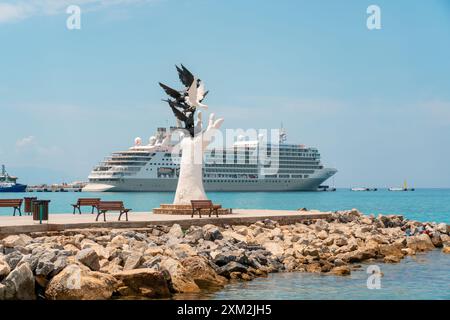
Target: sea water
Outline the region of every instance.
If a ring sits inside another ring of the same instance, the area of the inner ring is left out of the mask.
[[[359,268],[347,276],[337,276],[328,274],[296,272],[284,273],[270,273],[267,278],[258,278],[248,282],[236,282],[226,286],[223,290],[216,292],[205,292],[198,294],[177,294],[174,299],[234,299],[257,300],[265,299],[282,300],[307,300],[311,299],[318,300],[341,299],[350,300],[374,300],[381,299],[385,300],[416,299],[450,299],[450,255],[442,253],[439,249],[425,253],[420,253],[415,256],[408,256],[399,263],[393,264],[386,264],[375,261],[361,264]],[[368,267],[374,265],[378,267],[382,275],[377,283],[367,272]]]
[[[209,192],[208,197],[216,203],[220,203],[223,207],[257,209],[278,209],[293,210],[301,208],[314,209],[325,211],[345,210],[355,208],[366,214],[401,214],[410,219],[422,221],[433,221],[450,223],[450,189],[418,189],[408,192],[392,192],[385,190],[381,190],[373,192],[356,192],[345,189],[339,189],[335,192]],[[106,200],[124,200],[125,206],[137,212],[149,212],[163,203],[169,203],[173,202],[174,192],[127,192],[83,193],[63,192],[53,193],[35,192],[33,193],[0,193],[0,198],[17,198],[34,196],[44,200],[51,200],[49,207],[50,213],[71,213],[73,209],[71,204],[75,203],[79,197],[96,197]],[[13,210],[9,208],[0,208],[0,215],[11,215]],[[81,209],[88,212],[89,208]]]
[[[396,264],[386,264],[379,262],[364,263],[358,270],[354,270],[351,275],[342,277],[324,274],[306,273],[279,273],[271,274],[266,278],[259,278],[249,282],[239,282],[228,285],[219,292],[204,292],[194,295],[179,295],[174,298],[213,299],[450,299],[450,255],[437,250],[407,258]],[[391,192],[384,190],[373,192],[353,192],[347,189],[339,189],[335,192],[210,192],[207,195],[216,203],[221,203],[224,207],[239,208],[281,209],[292,210],[300,208],[315,209],[326,211],[344,210],[356,208],[366,214],[402,214],[407,218],[422,221],[450,222],[450,189],[418,189],[412,192]],[[71,205],[80,197],[98,197],[104,200],[121,200],[134,211],[149,211],[163,203],[173,202],[174,193],[169,192],[137,193],[116,193],[0,193],[0,198],[18,198],[26,196],[36,196],[40,199],[50,200],[50,214],[67,213],[72,211]],[[367,269],[369,265],[377,265],[383,274],[379,289],[368,289],[367,284]],[[0,208],[0,215],[12,215],[12,208]],[[89,208],[83,210],[89,212]]]

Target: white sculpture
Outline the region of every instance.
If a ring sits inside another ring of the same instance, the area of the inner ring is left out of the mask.
[[[209,120],[208,127],[204,132],[200,132],[193,137],[189,135],[184,134],[180,143],[180,148],[182,152],[182,155],[180,163],[180,171],[174,202],[174,204],[190,204],[190,200],[206,200],[207,198],[203,185],[203,158],[204,152],[209,144],[211,143],[211,138],[214,134],[213,130],[218,130],[223,122],[223,118],[215,120],[215,115],[211,113]],[[196,128],[201,128],[202,124],[201,114],[199,111]]]
[[[197,112],[197,124],[194,123],[194,117],[197,107],[208,108],[202,102],[208,93],[205,89],[202,81],[198,79],[187,69],[182,64],[180,68],[176,67],[181,81],[185,86],[184,90],[179,91],[171,88],[166,85],[159,83],[166,93],[171,97],[167,101],[177,120],[177,126],[180,127],[182,122],[184,124],[183,133],[179,146],[182,152],[178,183],[174,201],[174,205],[183,205],[190,204],[190,200],[205,200],[207,197],[203,185],[203,159],[204,151],[211,141],[215,130],[219,129],[224,119],[215,119],[214,113],[210,115],[208,126],[204,132],[202,129],[202,117],[201,112]]]

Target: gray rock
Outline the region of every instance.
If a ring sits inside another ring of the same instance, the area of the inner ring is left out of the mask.
[[[15,251],[5,255],[5,260],[9,265],[11,269],[11,270],[15,268],[22,258],[24,256],[20,253],[21,252]]]
[[[223,238],[223,236],[218,227],[210,224],[208,224],[202,227],[203,234],[203,238],[206,240],[215,241],[213,240],[219,239],[219,240]]]
[[[135,231],[130,230],[132,231],[126,231],[122,233],[123,236],[129,238],[133,238],[138,241],[144,241],[146,238],[147,237],[143,234]]]
[[[203,232],[201,228],[190,229],[193,227],[191,227],[188,231],[185,236],[184,241],[190,243],[196,243],[201,239],[203,239]]]
[[[143,261],[143,257],[141,253],[137,252],[134,252],[130,255],[129,255],[125,262],[123,270],[130,270],[135,269],[139,267]]]
[[[162,260],[162,256],[160,255],[153,257],[142,264],[142,268],[147,268],[156,270],[160,270],[160,264]]]
[[[223,266],[233,261],[245,265],[250,265],[250,262],[248,257],[243,251],[235,250],[234,251],[230,251],[222,253],[219,253],[213,260],[214,263],[219,266]]]
[[[0,282],[3,279],[10,273],[11,269],[8,263],[4,260],[3,256],[0,256]]]
[[[55,267],[54,263],[61,251],[53,249],[47,251],[39,252],[27,259],[29,263],[32,270],[34,271],[36,275],[46,277],[54,271]]]
[[[247,268],[243,265],[237,262],[233,261],[225,265],[220,268],[219,267],[218,274],[220,275],[229,278],[230,274],[233,272],[240,272],[244,273],[247,272]]]
[[[338,258],[339,259],[335,259],[334,262],[335,266],[342,266],[346,264],[343,260]]]
[[[99,258],[97,254],[94,249],[90,248],[86,248],[78,252],[76,256],[76,259],[80,262],[88,267],[92,270],[97,272],[100,268]]]
[[[263,222],[265,228],[272,229],[276,228],[279,225],[274,221],[269,219],[265,219]]]
[[[266,256],[266,255],[263,254],[262,251],[257,251],[259,252],[252,252],[249,257],[250,265],[253,265],[259,269],[260,269],[260,265],[266,265],[268,264],[268,260]]]
[[[28,264],[25,263],[19,266],[11,272],[3,282],[2,281],[3,288],[0,288],[0,299],[13,300],[32,300],[36,299],[35,290],[35,280],[32,272]]]
[[[39,261],[35,270],[35,274],[38,276],[40,276],[47,277],[54,269],[54,264],[51,262],[47,260],[41,260],[43,261]]]
[[[174,224],[170,229],[168,233],[168,236],[172,236],[176,238],[181,238],[185,235],[184,234],[182,230],[182,229],[179,224]]]
[[[67,257],[65,256],[59,256],[53,264],[53,270],[50,275],[50,277],[53,277],[60,273],[68,264]]]
[[[32,250],[26,247],[21,246],[17,246],[13,248],[5,248],[5,254],[8,254],[12,252],[17,251],[25,255],[28,254],[30,254]]]
[[[43,253],[39,256],[39,261],[47,261],[54,262],[56,259],[59,253],[59,251],[57,250],[50,250]]]
[[[36,268],[39,261],[39,256],[41,255],[37,255],[29,254],[30,255],[25,255],[19,263],[18,265],[22,264],[23,263],[28,263],[30,267],[30,269],[34,272]]]

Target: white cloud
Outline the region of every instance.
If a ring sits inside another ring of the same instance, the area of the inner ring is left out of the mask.
[[[20,139],[16,141],[16,152],[19,154],[25,155],[32,158],[47,158],[56,155],[60,155],[62,152],[61,148],[57,146],[42,146],[37,140],[35,136],[31,135]]]
[[[16,143],[16,147],[20,149],[21,148],[29,147],[30,146],[35,144],[35,137],[33,136],[29,136],[18,140]]]
[[[8,0],[10,1],[0,3],[0,23],[5,22],[12,22],[21,20],[38,15],[52,15],[65,13],[66,8],[71,5],[77,5],[81,6],[83,11],[94,11],[111,6],[139,4],[154,2],[156,0]]]
[[[30,15],[33,10],[32,7],[24,3],[19,3],[15,4],[9,3],[0,3],[0,23],[2,22],[6,22],[15,21],[23,19],[29,15]]]

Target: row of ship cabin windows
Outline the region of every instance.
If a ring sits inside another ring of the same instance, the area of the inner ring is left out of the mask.
[[[276,183],[290,183],[291,181],[289,180],[285,181],[287,180],[281,181],[283,180],[267,180],[266,178],[265,182]],[[257,180],[234,180],[231,182],[244,183],[246,182],[251,183],[256,183],[259,181]],[[231,181],[223,180],[208,180],[210,179],[204,181],[210,183],[224,183],[224,182],[228,183]]]
[[[275,178],[284,179],[291,178],[298,179],[307,178],[310,176],[308,175],[303,175],[294,174],[290,175],[267,175],[264,177],[269,178]],[[208,178],[214,177],[218,176],[220,178],[224,178],[233,179],[237,178],[237,175],[227,175],[223,174],[213,175],[205,174],[204,176]],[[254,179],[257,179],[257,176],[253,177],[255,178],[251,178],[254,180],[248,180],[251,181],[257,181]],[[268,181],[267,178],[266,181]]]

